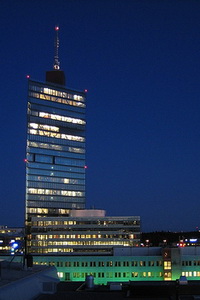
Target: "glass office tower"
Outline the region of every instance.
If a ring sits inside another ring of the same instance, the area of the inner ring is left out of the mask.
[[[27,123],[27,147],[26,170],[26,221],[30,221],[32,216],[68,216],[71,209],[85,209],[85,105],[86,93],[65,88],[64,81],[64,72],[57,70],[46,72],[46,83],[29,80],[28,85],[28,100]]]

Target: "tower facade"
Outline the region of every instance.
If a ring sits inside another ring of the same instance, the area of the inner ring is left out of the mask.
[[[29,79],[28,86],[27,134],[26,181],[26,221],[30,220],[32,216],[68,216],[71,209],[85,209],[85,105],[86,93],[66,88],[64,72],[60,70],[60,64],[58,58],[58,45],[59,47],[58,33],[59,27],[55,26],[55,53],[53,70],[46,72],[46,83],[38,82]]]
[[[30,216],[49,216],[68,215],[69,209],[83,209],[85,206],[85,111],[85,93],[67,89],[60,85],[48,82],[44,83],[29,80],[28,87],[27,137],[26,180],[26,219],[28,220]]]

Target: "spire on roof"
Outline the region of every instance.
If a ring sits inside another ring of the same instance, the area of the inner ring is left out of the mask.
[[[58,33],[59,31],[59,26],[55,26],[55,37],[54,52],[54,64],[53,66],[54,70],[59,70],[60,68],[60,64],[58,55],[59,41]]]
[[[55,51],[54,55],[54,59],[53,70],[49,71],[46,72],[46,82],[49,82],[60,85],[65,85],[65,76],[64,71],[61,71],[60,68],[60,64],[58,55],[59,41],[58,33],[59,29],[59,26],[55,26],[55,38],[54,51]]]

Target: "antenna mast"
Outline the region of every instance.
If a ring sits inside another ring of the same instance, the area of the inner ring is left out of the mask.
[[[55,26],[55,37],[54,52],[55,50],[54,55],[54,64],[53,66],[54,70],[59,70],[60,68],[60,64],[58,55],[59,41],[58,33],[59,29],[59,26]]]

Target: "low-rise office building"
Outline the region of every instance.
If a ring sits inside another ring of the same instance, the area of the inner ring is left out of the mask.
[[[189,280],[200,280],[200,247],[193,247],[189,247],[179,248],[143,247],[114,247],[112,254],[108,255],[56,255],[33,255],[33,263],[37,265],[44,265],[55,266],[57,269],[58,275],[61,281],[85,281],[86,275],[94,275],[94,284],[106,284],[110,282],[147,281],[173,281],[178,280],[181,276],[185,276]],[[23,258],[20,256],[16,256],[14,261],[19,261]],[[11,260],[12,257],[7,256],[6,260]],[[5,258],[5,257],[0,257],[0,259]]]
[[[180,276],[185,276],[189,280],[200,280],[200,247],[169,248],[153,247],[114,247],[112,256],[107,255],[103,256],[98,255],[94,256],[42,256],[34,256],[34,263],[39,264],[55,265],[61,280],[80,281],[84,281],[86,276],[90,274],[94,276],[94,282],[97,284],[105,284],[109,282],[146,281],[168,281],[180,279]]]
[[[124,217],[107,217],[104,210],[72,210],[69,217],[32,217],[31,231],[31,235],[28,239],[28,253],[37,254],[48,254],[93,255],[98,254],[107,255],[112,254],[112,250],[114,246],[140,246],[140,217],[136,216]]]

